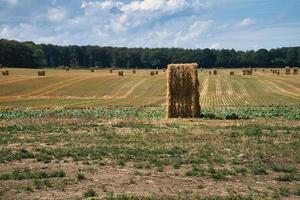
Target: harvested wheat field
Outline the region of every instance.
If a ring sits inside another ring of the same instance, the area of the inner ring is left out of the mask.
[[[0,199],[172,199],[239,200],[262,199],[300,199],[300,75],[273,74],[259,69],[250,76],[243,76],[243,69],[218,69],[217,75],[209,77],[208,70],[198,71],[201,114],[199,118],[191,119],[166,119],[167,72],[159,71],[158,75],[151,76],[149,70],[137,70],[134,75],[131,70],[123,70],[123,76],[118,76],[118,71],[98,70],[71,70],[45,69],[46,76],[37,76],[37,70],[29,69],[9,69],[10,76],[0,76]],[[229,75],[234,71],[234,76]]]
[[[117,71],[110,73],[105,70],[98,70],[91,74],[89,70],[71,70],[68,72],[52,69],[46,70],[47,77],[36,77],[36,70],[16,69],[10,69],[10,76],[0,76],[0,106],[21,107],[34,107],[79,106],[89,107],[105,105],[138,106],[164,106],[166,103],[166,73],[161,72],[156,76],[149,76],[149,71],[143,70],[136,70],[136,74],[133,74],[131,70],[124,71],[124,77],[119,77]],[[201,96],[200,101],[201,107],[206,108],[253,106],[265,106],[274,104],[281,105],[288,105],[299,104],[300,100],[300,75],[274,75],[270,72],[262,72],[260,69],[251,76],[242,76],[242,69],[229,70],[218,70],[218,76],[208,76],[208,70],[199,71],[200,92]],[[228,75],[230,71],[235,72],[235,76]]]

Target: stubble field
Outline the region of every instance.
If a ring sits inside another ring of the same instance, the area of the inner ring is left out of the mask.
[[[69,72],[62,70],[46,70],[46,77],[37,77],[37,70],[29,69],[11,69],[8,77],[0,76],[0,106],[23,107],[74,106],[90,107],[108,105],[135,106],[162,106],[165,104],[166,88],[166,73],[159,71],[159,75],[154,76],[150,76],[150,71],[144,70],[137,70],[137,74],[132,74],[131,70],[124,71],[124,77],[119,77],[116,70],[112,75],[106,70],[98,70],[92,73],[88,70],[72,70]],[[300,75],[284,75],[283,69],[281,75],[273,75],[268,68],[264,72],[260,69],[255,72],[253,76],[242,76],[242,69],[233,69],[231,70],[219,70],[218,76],[208,76],[208,70],[199,73],[200,84],[201,106],[204,108],[237,107],[250,105],[255,106],[264,106],[274,104],[284,105],[299,104],[300,100]],[[230,76],[228,71],[236,71],[236,76]]]

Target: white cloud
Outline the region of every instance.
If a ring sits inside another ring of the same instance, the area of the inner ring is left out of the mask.
[[[213,44],[208,48],[213,49],[220,49],[221,48],[221,44],[219,43],[215,43]]]
[[[59,22],[65,18],[66,17],[66,13],[65,9],[64,9],[61,7],[57,7],[55,8],[51,8],[48,12],[48,19],[53,22]]]
[[[189,31],[184,31],[177,34],[175,40],[175,46],[184,46],[188,43],[189,44],[194,44],[192,43],[196,40],[210,29],[213,23],[213,21],[212,20],[208,20],[206,21],[196,21],[189,25],[188,30]]]
[[[242,20],[236,24],[237,26],[241,27],[245,27],[251,25],[255,23],[255,20],[254,20],[250,18],[246,18]]]
[[[12,6],[16,5],[18,2],[18,0],[2,0]]]

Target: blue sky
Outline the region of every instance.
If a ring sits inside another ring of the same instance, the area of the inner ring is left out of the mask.
[[[300,0],[0,0],[0,38],[11,39],[22,41],[33,41],[37,43],[47,43],[65,45],[73,44],[80,45],[118,46],[135,47],[172,47],[195,48],[212,48],[216,49],[231,48],[242,50],[296,46],[300,46]]]

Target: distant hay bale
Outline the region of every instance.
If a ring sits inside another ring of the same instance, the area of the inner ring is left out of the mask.
[[[214,70],[212,71],[213,75],[217,75],[217,70]]]
[[[158,70],[156,70],[155,73],[157,76],[159,74]]]
[[[265,69],[262,69],[262,72],[265,72]]]
[[[195,64],[172,64],[168,65],[167,74],[167,118],[191,118],[200,117],[199,89],[199,85],[197,69],[198,64],[194,63]]]
[[[46,72],[44,71],[39,71],[37,72],[38,76],[45,76],[46,74]]]
[[[280,75],[280,70],[276,70],[276,74],[279,75]]]
[[[231,76],[236,74],[234,73],[236,72],[231,71],[230,74]]]
[[[113,73],[113,70],[111,69],[109,69],[109,73]]]
[[[153,72],[152,70],[150,73],[151,76],[154,76],[155,74],[154,70]]]
[[[299,68],[295,67],[293,69],[293,75],[297,75],[298,73],[298,69]]]
[[[69,71],[70,69],[70,67],[69,66],[65,66],[65,71]]]
[[[90,69],[92,73],[93,72],[96,70],[93,68]]]
[[[286,75],[290,75],[291,73],[291,68],[288,66],[286,66],[285,69],[285,73]]]
[[[277,72],[277,70],[272,70],[274,69],[271,70],[273,74],[276,74]]]
[[[133,74],[136,74],[136,70],[134,68],[132,71]]]
[[[252,75],[252,68],[246,68],[248,69],[243,69],[243,75]]]
[[[123,71],[118,71],[118,76],[123,76],[124,75]]]
[[[163,68],[163,72],[166,72],[166,70],[167,69]]]
[[[2,75],[5,76],[9,76],[9,71],[7,70],[3,71],[2,70]]]
[[[213,72],[209,71],[209,75],[212,75],[212,73]]]

